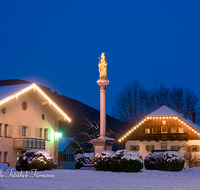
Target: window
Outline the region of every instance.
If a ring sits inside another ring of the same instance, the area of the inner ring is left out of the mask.
[[[37,140],[37,148],[40,148],[41,146],[41,141],[39,140]]]
[[[154,145],[146,145],[146,150],[149,151],[154,150]]]
[[[45,141],[43,140],[41,140],[41,148],[44,149],[45,149]]]
[[[171,146],[171,150],[178,151],[180,150],[180,146],[174,145],[175,146]]]
[[[33,148],[36,148],[37,144],[37,143],[36,139],[33,139]]]
[[[149,128],[145,128],[145,133],[150,133],[150,129]]]
[[[63,154],[60,154],[60,161],[63,161],[64,159],[64,158]]]
[[[4,106],[2,109],[2,114],[5,114],[6,112],[6,108]]]
[[[137,145],[132,145],[131,147],[131,151],[139,151],[139,146]]]
[[[8,152],[4,152],[4,163],[8,162]]]
[[[42,134],[43,128],[37,128],[36,131],[36,137],[38,138],[42,138]]]
[[[22,137],[30,137],[31,136],[30,132],[31,134],[31,128],[27,126],[24,126],[20,125],[19,128],[19,136]]]
[[[69,155],[69,161],[74,161],[74,155],[70,154]]]
[[[183,128],[178,128],[179,133],[184,133]]]
[[[28,139],[28,147],[31,148],[32,148],[33,144],[33,139]]]
[[[152,133],[157,133],[157,129],[155,128],[153,128],[152,131]]]
[[[27,102],[25,101],[23,102],[22,103],[22,110],[25,110],[23,111],[27,110]]]
[[[27,127],[26,126],[22,126],[22,137],[26,137],[27,135]]]
[[[162,126],[161,129],[162,134],[163,133],[167,133],[167,126]]]
[[[64,161],[68,161],[68,154],[64,154]]]
[[[161,150],[167,150],[167,143],[161,143]]]
[[[177,133],[177,131],[175,127],[172,127],[171,129],[171,133]]]
[[[12,137],[12,125],[6,124],[4,126],[4,137]]]
[[[2,136],[2,123],[0,123],[0,136]]]
[[[42,114],[42,120],[45,120],[46,119],[46,115],[44,114]]]
[[[51,132],[49,128],[45,128],[44,131],[44,136],[45,140],[50,140],[51,134]]]
[[[197,145],[193,145],[192,147],[192,151],[197,151]]]

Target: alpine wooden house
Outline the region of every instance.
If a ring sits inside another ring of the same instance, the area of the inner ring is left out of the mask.
[[[144,159],[150,152],[160,152],[169,150],[173,150],[178,151],[184,155],[184,151],[182,147],[185,143],[189,145],[192,154],[200,155],[200,126],[188,119],[184,118],[182,114],[178,113],[164,105],[160,108],[148,115],[142,120],[134,126],[127,132],[117,141],[125,143],[125,149],[130,150],[137,151],[141,153]],[[196,164],[199,165],[199,162]],[[184,166],[187,167],[187,165]]]

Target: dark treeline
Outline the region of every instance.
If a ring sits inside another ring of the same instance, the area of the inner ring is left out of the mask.
[[[199,98],[191,89],[182,87],[178,87],[174,86],[170,88],[163,84],[157,85],[152,89],[145,89],[136,79],[127,84],[118,95],[115,101],[115,105],[113,108],[113,116],[119,120],[124,121],[128,124],[134,125],[147,115],[164,105],[165,105],[174,110],[184,115],[186,118],[191,119],[192,117],[192,113],[196,111],[197,121],[198,123],[200,120],[198,116],[199,110]]]

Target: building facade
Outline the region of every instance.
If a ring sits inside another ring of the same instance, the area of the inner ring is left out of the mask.
[[[185,154],[183,146],[184,144],[189,146],[189,152],[191,150],[193,157],[199,155],[200,157],[200,126],[192,122],[191,120],[184,118],[182,114],[180,114],[166,106],[162,106],[162,107],[153,112],[147,116],[136,125],[134,126],[119,139],[119,142],[124,142],[126,150],[131,150],[140,152],[144,159],[149,153],[154,152],[160,152],[170,150],[178,151],[182,154]],[[199,166],[200,162],[197,160],[197,166]],[[185,163],[185,167],[189,167],[186,165]]]
[[[51,99],[48,96],[39,86],[33,83],[34,84],[24,84],[18,85],[4,86],[0,87],[0,162],[10,164],[11,167],[15,167],[17,161],[21,154],[30,149],[45,149],[51,152],[53,156],[55,163],[58,163],[58,141],[57,137],[58,131],[58,125],[60,120],[66,120],[71,121],[67,114],[63,112],[55,102]]]

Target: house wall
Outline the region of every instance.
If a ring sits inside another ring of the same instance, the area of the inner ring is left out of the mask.
[[[5,103],[0,106],[0,111],[4,106],[6,109],[6,113],[4,114],[3,115],[1,111],[0,114],[0,123],[2,123],[1,128],[1,132],[2,136],[0,138],[0,152],[2,152],[0,162],[3,162],[4,152],[8,152],[8,157],[7,161],[9,162],[11,167],[15,167],[17,161],[17,157],[19,157],[21,153],[22,149],[14,149],[13,146],[13,138],[18,137],[20,137],[20,133],[19,126],[22,125],[30,127],[30,130],[29,137],[36,137],[36,129],[38,128],[42,128],[42,138],[44,138],[44,128],[48,128],[51,130],[51,134],[52,136],[49,141],[47,139],[45,142],[46,150],[50,151],[51,153],[54,157],[55,158],[54,135],[54,131],[56,123],[56,118],[53,117],[45,107],[46,106],[42,106],[40,101],[39,100],[37,101],[36,97],[33,92],[28,92],[21,95],[17,98],[11,100],[6,103]],[[12,125],[12,137],[4,137],[4,125],[7,124]],[[22,110],[22,101],[26,101],[28,106],[26,111]],[[45,114],[46,116],[45,120],[42,119],[42,114]],[[19,153],[19,155],[16,154]]]

